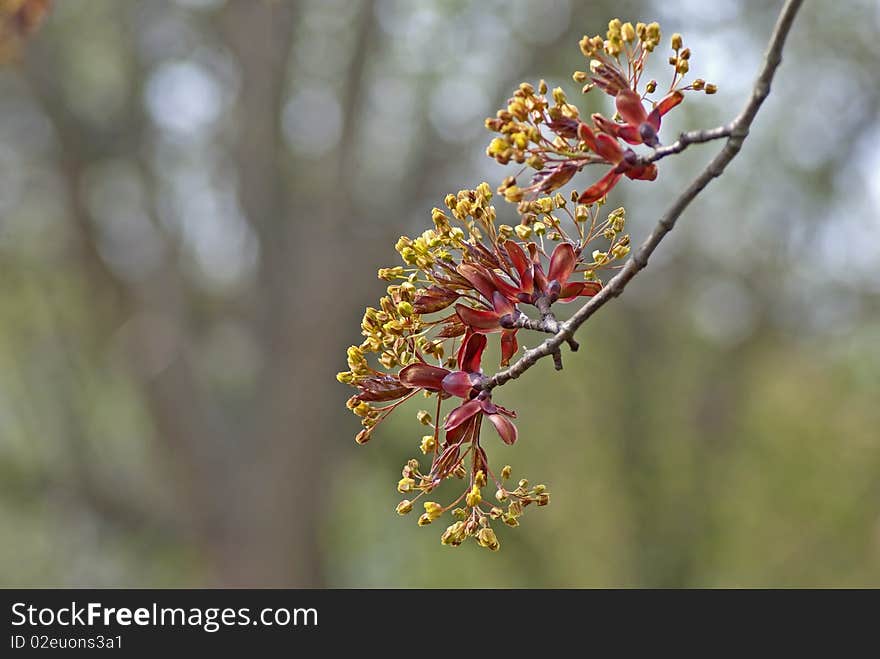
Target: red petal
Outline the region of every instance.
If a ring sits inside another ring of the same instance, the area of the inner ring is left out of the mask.
[[[481,405],[479,401],[475,400],[471,400],[452,410],[447,418],[444,428],[447,432],[453,430],[461,425],[471,418],[481,410]]]
[[[460,370],[470,373],[477,373],[481,372],[481,357],[487,343],[486,335],[478,334],[471,334],[459,349],[458,361]]]
[[[656,180],[658,171],[657,166],[653,163],[651,163],[646,166],[633,167],[626,170],[625,175],[632,180]]]
[[[602,286],[600,282],[589,281],[591,282],[571,282],[562,287],[559,296],[559,301],[564,303],[569,302],[581,296],[587,297],[591,297],[595,295],[600,291]]]
[[[450,371],[447,369],[420,362],[408,365],[400,371],[399,376],[401,383],[411,388],[421,388],[433,391],[440,391],[443,379]]]
[[[518,315],[515,305],[506,297],[499,292],[496,291],[493,295],[492,300],[494,310],[499,317],[507,315]]]
[[[504,247],[511,261],[519,276],[522,277],[529,268],[531,263],[528,257],[518,243],[512,240],[508,240],[504,242]]]
[[[595,150],[597,154],[614,164],[621,162],[625,153],[616,139],[604,134],[597,135]]]
[[[592,186],[583,192],[579,198],[577,203],[587,204],[592,203],[600,199],[608,193],[617,183],[622,175],[620,172],[616,172],[616,168],[610,170],[606,175]]]
[[[655,107],[655,110],[658,114],[661,117],[682,102],[684,98],[684,94],[679,90],[668,93],[664,98],[659,101]],[[659,128],[659,120],[657,126],[654,128]]]
[[[578,166],[571,163],[561,163],[552,168],[544,169],[533,177],[532,183],[538,185],[538,191],[544,193],[552,192],[568,182],[578,170]]]
[[[492,294],[496,289],[490,274],[481,266],[473,264],[460,264],[457,269],[460,274],[466,278],[469,283],[489,301],[492,299]]]
[[[536,243],[528,243],[528,247],[533,266],[533,280],[539,290],[544,292],[547,288],[548,282],[540,261],[540,255]]]
[[[461,322],[459,317],[455,314],[451,317],[455,320],[448,320],[444,321],[441,329],[436,338],[452,338],[464,335],[466,332],[466,326]]]
[[[376,376],[368,376],[359,380],[356,384],[360,391],[357,395],[357,398],[362,401],[374,402],[395,400],[404,396],[411,392],[412,389],[403,385],[398,377],[386,375],[380,375]]]
[[[447,375],[442,381],[442,386],[443,390],[450,394],[458,397],[465,398],[469,395],[474,386],[469,374],[463,371],[455,371]]]
[[[610,120],[598,113],[594,113],[592,117],[594,124],[599,132],[617,138],[620,127],[620,125]]]
[[[512,358],[518,350],[518,344],[516,336],[516,330],[504,330],[501,335],[501,366],[507,366]]]
[[[493,424],[498,432],[503,442],[508,445],[514,444],[517,440],[518,432],[514,423],[510,421],[507,417],[500,414],[490,414],[486,416]]]
[[[416,298],[413,303],[413,309],[415,313],[422,314],[427,314],[442,310],[447,307],[458,299],[459,293],[453,290],[442,288],[433,284],[421,295]]]
[[[551,256],[549,267],[548,280],[557,280],[560,284],[564,284],[568,279],[576,264],[577,259],[574,248],[571,244],[567,243],[560,243],[554,250]]]
[[[531,294],[533,290],[533,283],[532,266],[531,262],[522,249],[516,242],[510,240],[503,243],[513,265],[516,270],[520,280],[520,291]]]
[[[443,479],[455,466],[459,460],[460,447],[457,445],[458,439],[452,439],[447,434],[444,450],[432,465],[431,473]],[[466,429],[462,428],[462,435]]]
[[[566,117],[560,117],[547,124],[548,128],[559,136],[566,138],[573,138],[577,137],[578,125],[579,122],[575,119]]]
[[[455,308],[456,312],[463,323],[474,330],[496,330],[501,329],[498,315],[495,311],[478,310],[462,304],[457,304]]]
[[[630,89],[623,89],[616,95],[616,106],[618,112],[625,122],[631,126],[637,127],[647,119],[647,114],[642,103],[641,98],[639,94]]]
[[[512,285],[503,279],[494,271],[489,271],[493,285],[502,295],[515,300],[520,291],[520,289]],[[488,298],[490,301],[494,298],[490,297]]]
[[[453,430],[446,433],[444,445],[445,446],[456,444],[461,441],[469,433],[473,431],[473,419],[470,423],[464,423]]]
[[[628,143],[634,145],[641,144],[643,140],[640,133],[639,128],[631,125],[621,126],[619,133],[619,137]]]
[[[581,141],[585,142],[590,149],[595,151],[596,147],[596,136],[587,124],[582,122],[578,125],[577,136]]]

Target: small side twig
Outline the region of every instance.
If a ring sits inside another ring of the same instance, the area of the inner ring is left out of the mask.
[[[536,320],[522,313],[515,319],[502,322],[502,326],[507,329],[526,329],[556,335],[560,330],[560,324],[551,310],[549,301],[542,297],[535,303],[541,313],[541,320]],[[561,352],[558,348],[553,354],[555,368],[560,371],[563,367]],[[580,347],[578,342],[572,337],[567,337],[565,340],[572,352],[576,352]]]
[[[686,148],[692,144],[702,143],[730,137],[734,129],[734,124],[732,123],[709,129],[690,131],[681,133],[676,141],[671,144],[654,148],[651,153],[638,159],[641,164],[649,164],[665,158],[665,157],[683,152]]]

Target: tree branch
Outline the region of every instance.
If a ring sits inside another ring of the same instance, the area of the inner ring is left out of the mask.
[[[763,67],[753,87],[751,96],[743,109],[730,124],[709,130],[682,134],[678,141],[666,147],[659,147],[649,158],[655,160],[682,151],[690,144],[728,136],[724,147],[673,203],[660,219],[651,234],[619,272],[593,297],[567,321],[561,324],[558,331],[536,348],[526,351],[522,357],[509,367],[497,373],[486,381],[483,388],[488,391],[518,377],[544,357],[558,354],[562,343],[571,339],[578,328],[608,301],[620,295],[628,283],[647,265],[649,257],[675,225],[680,216],[697,195],[715,178],[721,175],[728,164],[737,155],[762,104],[769,94],[772,80],[782,60],[782,51],[796,15],[804,0],[787,0],[779,15],[765,55]]]
[[[671,155],[680,153],[686,149],[690,144],[703,143],[728,137],[732,134],[734,127],[734,121],[728,124],[710,129],[685,132],[681,133],[678,139],[671,144],[664,146],[659,146],[653,149],[652,153],[638,159],[640,164],[649,164]]]

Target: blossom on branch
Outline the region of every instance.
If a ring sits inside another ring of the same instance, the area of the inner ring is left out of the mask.
[[[610,22],[606,39],[585,37],[579,45],[590,61],[590,73],[576,72],[575,81],[586,82],[585,92],[596,87],[614,98],[615,115],[611,120],[598,113],[585,122],[560,87],[548,94],[547,83],[521,84],[505,107],[485,124],[497,133],[486,153],[503,165],[513,161],[535,170],[529,185],[520,188],[514,175],[504,179],[497,191],[512,207],[510,224],[500,222],[488,183],[445,196],[445,209],[432,209],[433,227],[414,237],[402,236],[395,246],[403,264],[379,269],[378,276],[389,284],[377,307],[367,307],[361,323],[363,342],[348,349],[348,369],[336,377],[357,390],[346,405],[362,420],[357,442],[366,444],[384,419],[414,397],[434,401],[433,411],[422,410],[415,416],[429,431],[419,438],[419,450],[431,463],[423,467],[415,457],[404,465],[396,490],[408,496],[397,504],[397,513],[406,515],[447,481],[463,480],[465,485],[449,503],[426,500],[417,524],[428,526],[450,511],[455,520],[441,535],[443,545],[458,546],[468,538],[493,551],[501,546],[491,522],[517,526],[525,507],[550,503],[545,485],[530,486],[525,478],[510,488],[510,466],[496,473],[491,467],[480,433],[486,420],[505,446],[517,442],[516,413],[493,400],[497,382],[484,374],[483,353],[497,335],[501,366],[507,366],[519,350],[519,333],[534,332],[539,341],[547,333],[577,349],[571,334],[561,335],[555,305],[597,295],[604,288],[601,275],[624,260],[631,249],[624,208],[604,211],[605,197],[621,179],[655,180],[658,168],[649,156],[639,156],[634,147],[658,148],[662,117],[682,102],[685,90],[715,91],[701,79],[684,86],[690,54],[676,34],[672,39],[674,75],[668,89],[656,103],[649,98],[658,84],[652,80],[639,92],[645,62],[660,40],[659,25]],[[592,163],[608,166],[606,173],[584,190],[559,191],[581,170]],[[496,502],[490,504],[481,491],[493,482]],[[552,352],[557,368],[562,368],[562,353],[555,347]]]
[[[655,180],[658,168],[651,162],[645,162],[635,151],[621,143],[660,147],[659,133],[662,117],[682,102],[686,91],[716,92],[717,88],[701,79],[685,84],[684,79],[689,70],[690,50],[683,47],[681,36],[674,34],[671,41],[673,55],[668,59],[674,73],[667,90],[657,102],[649,98],[658,89],[655,79],[641,85],[646,63],[660,41],[660,29],[657,23],[632,25],[616,19],[610,22],[606,36],[584,37],[579,44],[583,55],[589,59],[589,72],[577,71],[572,76],[577,83],[586,83],[581,90],[587,93],[597,88],[614,98],[616,115],[611,119],[595,112],[588,121],[581,119],[579,109],[569,102],[563,88],[552,89],[551,100],[547,98],[548,85],[542,80],[536,89],[528,83],[522,83],[509,100],[507,106],[485,121],[487,128],[501,135],[491,141],[486,153],[502,164],[514,161],[536,170],[528,186],[519,188],[514,177],[502,187],[508,200],[515,201],[532,194],[552,192],[565,184],[587,165],[596,164],[612,165],[606,173],[579,195],[578,202],[588,204],[601,200],[625,176],[633,180]]]

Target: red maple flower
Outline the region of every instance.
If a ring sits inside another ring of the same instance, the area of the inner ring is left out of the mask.
[[[552,253],[546,273],[540,259],[540,254],[535,243],[528,243],[529,255],[515,241],[505,241],[503,245],[507,259],[497,261],[504,275],[499,274],[496,270],[479,264],[469,263],[460,265],[457,270],[482,297],[481,301],[482,309],[460,303],[455,305],[456,314],[467,330],[467,334],[501,332],[502,365],[506,365],[518,349],[515,323],[522,314],[516,306],[517,302],[535,304],[539,298],[546,298],[550,304],[557,301],[569,302],[581,296],[594,296],[601,288],[601,283],[592,281],[568,282],[578,262],[578,252],[571,243],[559,243]]]
[[[422,362],[412,363],[401,370],[399,376],[400,381],[404,386],[414,389],[422,389],[432,392],[439,392],[464,399],[464,403],[451,411],[444,426],[445,431],[452,434],[447,436],[447,443],[458,443],[465,428],[457,433],[452,432],[463,426],[473,431],[476,415],[480,413],[491,421],[505,444],[513,444],[517,437],[517,428],[508,418],[515,418],[515,413],[493,403],[489,394],[479,389],[484,381],[481,365],[481,358],[487,343],[487,338],[483,334],[471,333],[459,349],[458,360],[459,370],[454,371]]]
[[[618,112],[625,123],[619,124],[612,122],[603,123],[601,127],[597,124],[597,128],[604,131],[608,130],[611,135],[618,137],[632,145],[643,144],[653,147],[659,145],[657,134],[660,128],[662,117],[672,109],[682,102],[684,95],[680,90],[673,91],[668,94],[656,104],[650,113],[645,110],[641,96],[636,92],[630,89],[623,89],[616,95],[615,104]]]
[[[611,169],[600,179],[582,193],[578,199],[579,203],[593,203],[606,196],[624,175],[633,180],[654,180],[657,175],[657,168],[653,163],[641,164],[636,153],[631,149],[623,149],[616,138],[609,135],[608,131],[617,130],[618,124],[605,120],[608,125],[603,127],[603,131],[597,135],[585,124],[581,124],[579,132],[582,140],[595,152],[612,165]]]

